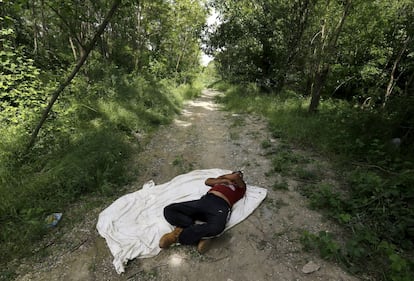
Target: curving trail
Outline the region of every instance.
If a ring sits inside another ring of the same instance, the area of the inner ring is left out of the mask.
[[[194,247],[175,247],[163,251],[154,258],[133,260],[127,265],[125,274],[118,276],[112,266],[112,257],[104,241],[96,232],[95,227],[98,213],[110,203],[104,206],[100,205],[86,215],[82,222],[61,231],[59,241],[53,242],[49,245],[51,255],[36,260],[21,261],[20,275],[16,280],[187,280],[241,281],[290,280],[312,281],[317,280],[335,280],[350,281],[359,280],[343,271],[338,265],[325,261],[310,253],[303,251],[299,240],[303,229],[316,234],[322,230],[340,234],[340,230],[330,222],[323,219],[321,214],[307,208],[307,200],[295,190],[298,182],[287,177],[288,190],[273,190],[272,185],[283,176],[278,174],[266,175],[270,170],[270,162],[262,145],[263,141],[270,143],[275,153],[284,150],[277,139],[272,139],[267,130],[267,124],[259,117],[248,115],[237,115],[222,111],[218,105],[214,103],[214,96],[220,93],[205,89],[201,97],[186,104],[182,113],[172,124],[163,127],[154,135],[143,153],[131,164],[140,166],[141,172],[135,184],[126,188],[125,193],[134,191],[151,178],[157,183],[164,183],[177,175],[195,169],[220,168],[232,170],[244,169],[246,182],[268,189],[268,196],[262,204],[249,218],[214,240],[210,250],[203,256],[198,254]],[[310,260],[320,267],[317,271],[306,274],[301,271]],[[321,167],[324,162],[317,162]]]

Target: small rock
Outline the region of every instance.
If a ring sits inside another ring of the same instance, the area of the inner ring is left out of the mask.
[[[302,271],[303,273],[308,274],[316,271],[320,269],[320,266],[316,264],[312,261],[310,261],[305,265],[303,266]]]

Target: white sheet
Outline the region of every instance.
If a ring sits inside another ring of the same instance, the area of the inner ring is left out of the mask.
[[[122,196],[100,213],[97,224],[97,229],[100,235],[105,238],[109,248],[114,258],[113,263],[118,274],[124,272],[124,266],[128,260],[136,258],[146,258],[156,256],[161,250],[158,245],[160,237],[164,234],[171,231],[174,228],[164,219],[163,212],[163,208],[171,203],[197,199],[206,193],[210,188],[203,183],[207,178],[214,177],[231,172],[231,171],[219,169],[210,169],[206,170],[196,170],[186,174],[180,175],[168,182],[163,184],[157,185],[152,181],[147,182],[141,190]],[[230,219],[226,226],[226,231],[246,218],[256,209],[266,196],[267,192],[264,188],[248,185],[246,195],[234,205]]]

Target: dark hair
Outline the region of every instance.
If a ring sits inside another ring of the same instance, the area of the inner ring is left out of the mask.
[[[236,174],[236,173],[240,175],[242,178],[244,175],[243,171],[239,170],[237,171],[233,171],[232,174]]]

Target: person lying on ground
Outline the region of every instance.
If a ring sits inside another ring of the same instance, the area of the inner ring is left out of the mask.
[[[208,178],[204,183],[211,187],[209,191],[199,199],[190,201],[170,204],[164,208],[164,216],[167,221],[176,228],[171,232],[164,234],[159,241],[159,247],[165,249],[173,244],[178,243],[185,245],[197,245],[198,252],[202,254],[208,249],[210,238],[217,236],[223,232],[231,214],[231,210],[234,204],[244,196],[246,192],[246,185],[243,179],[243,171],[236,171],[229,174],[222,175],[216,178]]]

